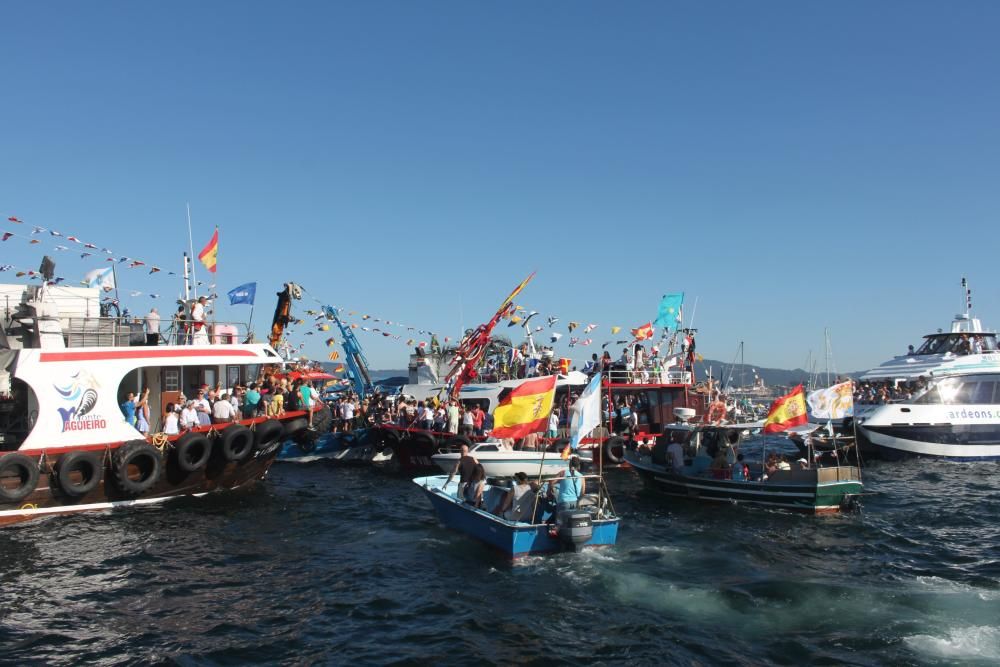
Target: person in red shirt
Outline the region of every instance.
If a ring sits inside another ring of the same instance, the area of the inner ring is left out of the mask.
[[[479,436],[483,436],[483,425],[485,417],[485,413],[480,405],[477,404],[473,410],[473,423],[475,435]]]

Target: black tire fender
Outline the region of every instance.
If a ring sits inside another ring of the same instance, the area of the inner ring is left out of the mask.
[[[619,455],[618,451],[624,452],[625,446],[625,439],[619,436],[613,436],[606,440],[603,446],[602,452],[605,462],[615,464],[619,464],[623,462],[623,456]]]
[[[203,433],[197,432],[190,432],[180,437],[174,444],[176,460],[179,467],[186,472],[194,472],[204,467],[210,458],[213,448],[211,440]]]
[[[56,479],[60,488],[65,495],[76,498],[82,497],[94,489],[100,484],[103,474],[103,467],[101,459],[95,452],[87,451],[71,451],[61,456],[55,467]],[[78,473],[79,481],[73,480],[73,472]]]
[[[254,448],[259,451],[267,448],[281,440],[284,429],[283,425],[278,420],[270,419],[262,423],[256,425],[254,436]]]
[[[254,449],[255,441],[254,433],[247,427],[241,424],[234,424],[222,430],[219,439],[220,451],[225,460],[231,462],[239,462],[246,459]]]
[[[296,440],[302,433],[308,429],[309,423],[307,419],[303,417],[298,417],[283,423],[282,440]]]
[[[411,433],[410,438],[413,449],[413,454],[419,456],[431,456],[436,452],[437,442],[434,436],[429,431],[419,431]]]
[[[124,492],[130,495],[138,495],[150,489],[159,479],[163,470],[162,459],[159,451],[145,440],[134,440],[124,443],[114,454],[112,467],[117,485]]]
[[[392,448],[396,447],[402,440],[402,436],[400,431],[393,429],[383,428],[378,431],[378,437],[382,447],[383,448],[391,447]]]
[[[0,458],[0,477],[3,481],[0,485],[0,501],[14,503],[19,502],[32,493],[37,486],[39,475],[39,469],[37,463],[32,459],[17,452],[4,455]],[[13,482],[16,477],[18,485],[12,486],[7,482]]]

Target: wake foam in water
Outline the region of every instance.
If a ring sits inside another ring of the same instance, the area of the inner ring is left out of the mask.
[[[950,659],[967,659],[978,658],[993,662],[1000,661],[1000,628],[987,626],[973,626],[961,628],[955,628],[949,631],[946,636],[916,635],[904,638],[905,643],[913,650],[922,655]]]

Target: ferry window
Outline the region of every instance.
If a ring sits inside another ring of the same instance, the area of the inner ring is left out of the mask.
[[[233,388],[240,383],[240,366],[227,366],[227,382],[226,387]]]
[[[995,385],[995,382],[987,381],[981,381],[975,384],[975,389],[970,394],[970,399],[969,403],[974,404],[992,404]]]
[[[949,336],[946,338],[941,339],[941,344],[934,350],[938,353],[945,353],[953,350],[958,342],[959,338],[955,336]]]
[[[923,396],[919,402],[926,403],[956,404],[959,392],[962,387],[961,381],[953,380],[942,380],[924,396]]]
[[[179,369],[173,368],[168,368],[163,370],[163,391],[180,391],[180,373]]]
[[[944,350],[939,350],[939,349],[946,338],[938,336],[927,339],[927,340],[916,353],[918,354],[933,354]]]
[[[997,344],[995,336],[990,335],[986,335],[981,337],[983,349],[985,351],[997,351]]]

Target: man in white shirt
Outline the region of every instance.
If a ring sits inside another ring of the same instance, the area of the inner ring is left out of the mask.
[[[235,421],[236,413],[234,406],[230,401],[228,394],[223,394],[221,398],[214,403],[212,410],[212,419],[213,423],[230,423]]]
[[[345,432],[352,432],[354,415],[354,404],[351,399],[347,399],[342,402],[341,408],[344,427]]]
[[[193,333],[192,344],[199,345],[209,345],[209,340],[207,331],[205,306],[207,302],[206,296],[202,296],[191,306],[191,314]]]
[[[159,339],[160,316],[154,306],[145,317],[146,341],[146,345],[158,345]]]

